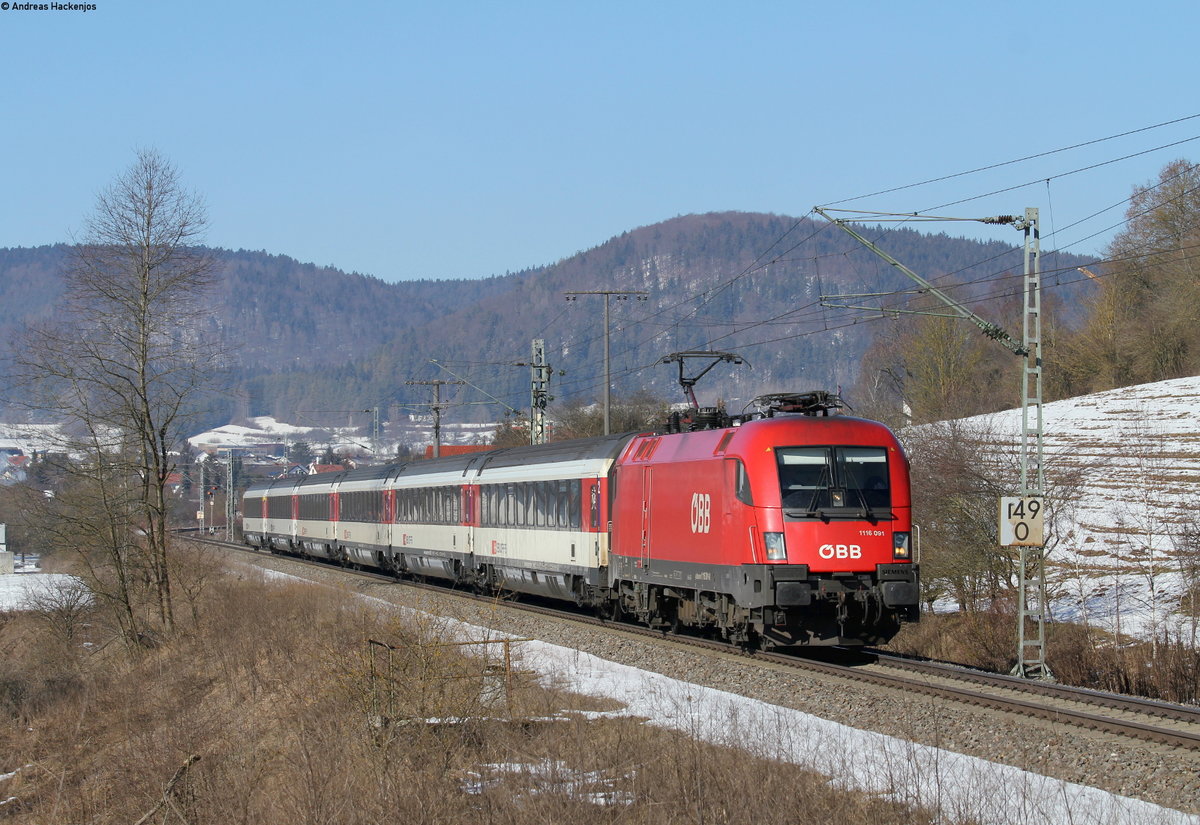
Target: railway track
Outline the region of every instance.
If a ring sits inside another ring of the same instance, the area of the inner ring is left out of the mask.
[[[1200,751],[1200,709],[1150,700],[995,674],[943,663],[907,659],[875,651],[854,651],[851,664],[820,660],[811,656],[771,652],[746,653],[721,642],[693,636],[675,635],[626,623],[616,623],[571,611],[528,602],[511,602],[511,607],[565,621],[664,644],[688,646],[718,657],[732,657],[744,663],[749,660],[771,667],[814,672],[830,678],[925,695],[947,701],[1143,741],[1162,748]],[[396,582],[391,576],[371,571],[349,569],[292,557],[286,559],[373,580]],[[405,581],[405,586],[427,589],[458,598],[494,602],[494,598],[449,589],[439,585]],[[255,556],[265,555],[244,546],[193,535],[196,540]]]

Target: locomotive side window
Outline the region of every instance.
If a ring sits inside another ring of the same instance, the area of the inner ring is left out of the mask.
[[[791,511],[790,515],[803,517],[856,516],[860,515],[889,517],[890,491],[886,449],[881,447],[783,447],[776,450],[783,507]]]
[[[737,458],[726,458],[727,476],[730,480],[735,495],[738,500],[748,505],[754,505],[753,497],[748,475],[743,462]]]

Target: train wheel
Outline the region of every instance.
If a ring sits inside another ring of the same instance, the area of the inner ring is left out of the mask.
[[[613,597],[600,602],[596,607],[596,614],[602,621],[615,622],[623,622],[625,619],[625,613],[621,606],[619,597]]]
[[[661,607],[655,625],[660,627],[665,634],[678,635],[681,625],[679,603],[678,599],[661,599]]]

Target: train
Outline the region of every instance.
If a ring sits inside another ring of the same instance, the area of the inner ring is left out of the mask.
[[[894,434],[883,424],[845,414],[836,394],[818,391],[760,396],[749,414],[729,415],[720,407],[678,411],[659,429],[261,481],[246,489],[242,504],[244,542],[256,548],[370,568],[494,594],[526,594],[569,602],[614,620],[623,619],[670,631],[695,630],[752,649],[884,643],[906,622],[919,621],[919,568],[914,551],[908,460]]]

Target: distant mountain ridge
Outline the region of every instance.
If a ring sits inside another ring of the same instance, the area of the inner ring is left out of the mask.
[[[427,387],[407,387],[405,380],[467,381],[444,387],[444,400],[473,404],[455,411],[459,417],[495,420],[508,407],[527,407],[529,372],[512,366],[529,358],[531,338],[545,339],[549,362],[567,375],[557,376],[551,392],[560,399],[601,397],[603,297],[583,296],[568,306],[564,291],[645,291],[646,302],[611,300],[614,391],[621,395],[643,390],[677,398],[677,366],[653,364],[668,353],[696,348],[736,351],[750,367],[714,369],[697,388],[703,404],[720,397],[740,405],[761,391],[849,385],[877,324],[852,323],[849,312],[820,308],[820,294],[880,292],[911,288],[904,278],[840,233],[809,220],[770,214],[728,212],[683,216],[629,231],[553,264],[484,279],[424,280],[394,283],[262,252],[215,250],[221,275],[206,323],[233,346],[228,404],[211,413],[211,425],[261,414],[294,420],[300,410],[322,425],[330,414],[373,407],[419,413],[430,400]],[[884,240],[889,252],[928,277],[970,282],[1000,271],[1020,271],[1021,255],[1014,246],[892,229]],[[61,272],[69,247],[0,250],[0,299],[9,311],[0,321],[7,342],[26,319],[46,316],[61,293]]]

